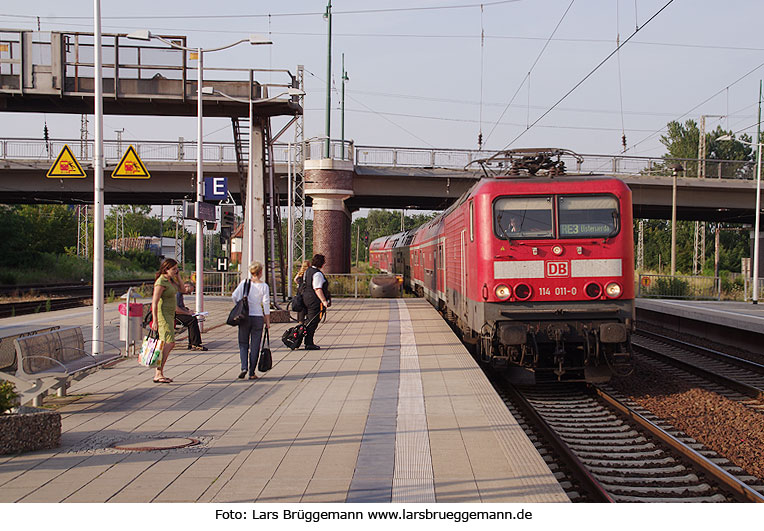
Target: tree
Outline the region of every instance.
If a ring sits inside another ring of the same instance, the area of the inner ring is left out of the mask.
[[[77,220],[73,209],[64,205],[0,205],[0,265],[13,266],[28,266],[33,268],[42,253],[64,254],[68,247],[77,246]]]

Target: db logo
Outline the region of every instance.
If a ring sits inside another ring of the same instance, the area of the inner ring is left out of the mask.
[[[546,277],[568,277],[570,273],[569,272],[569,262],[565,261],[560,262],[546,262]]]

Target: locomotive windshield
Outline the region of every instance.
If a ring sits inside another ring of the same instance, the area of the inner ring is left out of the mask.
[[[611,237],[619,231],[619,219],[618,202],[615,196],[608,195],[598,195],[594,196],[558,196],[558,209],[560,229],[560,238]]]
[[[494,205],[494,223],[497,236],[507,239],[526,239],[551,238],[553,234],[553,204],[551,195],[542,197],[505,197],[497,199]]]

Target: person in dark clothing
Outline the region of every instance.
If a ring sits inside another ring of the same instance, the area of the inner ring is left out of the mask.
[[[305,260],[301,265],[300,269],[294,279],[294,280],[297,285],[296,293],[295,297],[301,297],[304,290],[303,286],[305,279],[304,277],[306,272],[309,268],[312,262]],[[305,308],[297,313],[297,318],[298,322],[305,324],[305,319],[307,311]]]
[[[201,334],[197,317],[193,315],[193,312],[184,305],[183,293],[190,294],[193,290],[193,285],[190,281],[183,284],[183,291],[179,290],[176,296],[176,312],[175,317],[177,321],[188,327],[188,350],[206,351],[209,349],[202,345]]]
[[[321,348],[314,341],[314,335],[317,328],[320,317],[318,317],[324,309],[331,306],[331,295],[328,289],[328,282],[320,269],[325,264],[325,257],[320,254],[315,254],[311,262],[311,267],[306,271],[304,276],[305,288],[303,293],[303,297],[307,310],[307,314],[305,318],[306,325],[305,346],[306,350],[317,350]]]

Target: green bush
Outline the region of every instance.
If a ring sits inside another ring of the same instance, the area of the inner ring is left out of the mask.
[[[4,414],[8,412],[13,408],[19,406],[19,401],[18,394],[16,393],[14,384],[8,381],[0,382],[0,414]]]
[[[644,296],[649,297],[661,298],[664,297],[687,297],[690,292],[690,285],[686,280],[674,277],[658,277],[650,288],[645,292]]]

